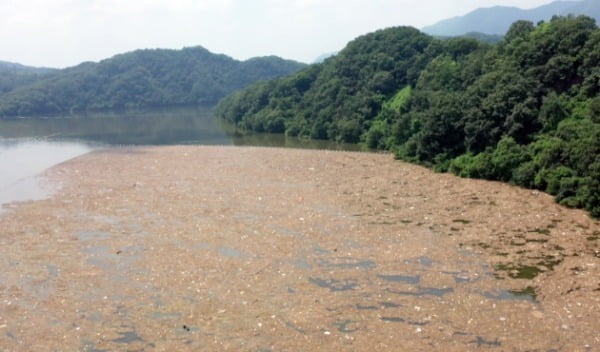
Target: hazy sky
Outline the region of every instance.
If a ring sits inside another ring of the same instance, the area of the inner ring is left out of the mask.
[[[446,18],[464,14],[476,8],[503,5],[529,8],[551,2],[551,0],[163,0],[0,0],[0,60],[16,62],[36,66],[61,67],[71,66],[84,61],[97,61],[121,53],[141,48],[176,48],[200,45],[215,53],[223,53],[238,59],[244,59],[256,56],[275,55],[310,63],[321,54],[339,50],[349,41],[360,35],[382,28],[400,25],[409,25],[420,28]]]

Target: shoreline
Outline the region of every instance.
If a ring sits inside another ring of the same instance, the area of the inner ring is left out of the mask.
[[[389,154],[254,147],[212,146],[171,146],[163,147],[131,147],[94,151],[51,168],[45,175],[62,189],[48,199],[17,204],[0,217],[1,275],[0,332],[9,338],[0,340],[0,350],[50,350],[67,346],[78,349],[215,350],[309,350],[470,349],[484,346],[505,349],[582,349],[600,344],[597,322],[600,318],[600,224],[581,210],[568,209],[556,204],[551,196],[497,182],[459,178],[395,160]]]

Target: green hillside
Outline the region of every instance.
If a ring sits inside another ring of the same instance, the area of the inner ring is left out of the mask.
[[[20,81],[10,81],[0,87],[0,117],[66,114],[89,111],[191,105],[212,106],[227,94],[261,80],[268,79],[293,73],[304,67],[304,64],[273,57],[256,58],[241,62],[224,55],[213,54],[200,46],[181,50],[140,50],[116,56],[97,63],[86,63],[42,76],[19,76]]]
[[[15,63],[3,61],[0,61],[0,96],[11,91],[23,86],[36,82],[52,73],[59,71],[54,69],[31,67]]]
[[[390,28],[357,38],[336,56],[287,77],[257,84],[222,100],[216,110],[219,117],[236,124],[239,128],[263,132],[284,132],[288,135],[345,142],[364,142],[374,148],[393,150],[399,158],[465,176],[504,181],[550,192],[564,205],[586,208],[595,216],[600,216],[600,47],[600,31],[592,18],[582,17],[556,17],[547,23],[515,22],[499,44],[492,45],[466,38],[439,40],[408,27]]]

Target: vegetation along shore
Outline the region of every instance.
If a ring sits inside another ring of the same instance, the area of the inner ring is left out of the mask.
[[[438,171],[450,171],[461,176],[503,181],[551,193],[562,205],[587,209],[595,217],[600,216],[600,32],[592,17],[554,17],[551,21],[535,24],[525,21],[515,22],[500,42],[492,45],[468,38],[436,39],[409,27],[390,28],[362,36],[351,42],[337,55],[318,65],[312,65],[290,76],[256,84],[221,101],[216,110],[219,117],[247,130],[284,133],[302,138],[325,139],[347,142],[365,142],[369,147],[393,151],[398,158],[428,166]]]

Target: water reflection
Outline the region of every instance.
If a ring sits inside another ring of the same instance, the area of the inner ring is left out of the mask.
[[[210,110],[202,109],[181,108],[177,109],[98,114],[87,116],[79,116],[63,118],[25,119],[0,120],[0,138],[20,139],[25,138],[34,138],[49,141],[74,141],[88,143],[100,143],[108,146],[121,145],[175,145],[180,144],[258,146],[322,149],[360,150],[360,146],[352,144],[340,144],[328,141],[311,141],[275,134],[242,133],[230,125],[216,119]]]
[[[180,144],[213,145],[260,146],[296,148],[359,150],[360,146],[349,144],[341,144],[325,141],[312,141],[289,138],[283,135],[241,133],[234,128],[214,118],[211,110],[201,109],[181,108],[177,109],[98,114],[83,116],[73,116],[61,118],[46,118],[0,119],[0,212],[3,204],[14,201],[46,198],[50,191],[42,185],[35,176],[47,168],[95,149],[126,145],[175,145]]]
[[[215,121],[209,111],[193,109],[179,109],[175,110],[160,110],[141,112],[132,112],[120,114],[115,113],[63,118],[0,120],[0,137],[9,138],[33,138],[51,141],[62,140],[99,143],[107,145],[159,145],[201,143],[206,144],[228,144],[230,139],[225,131]]]

